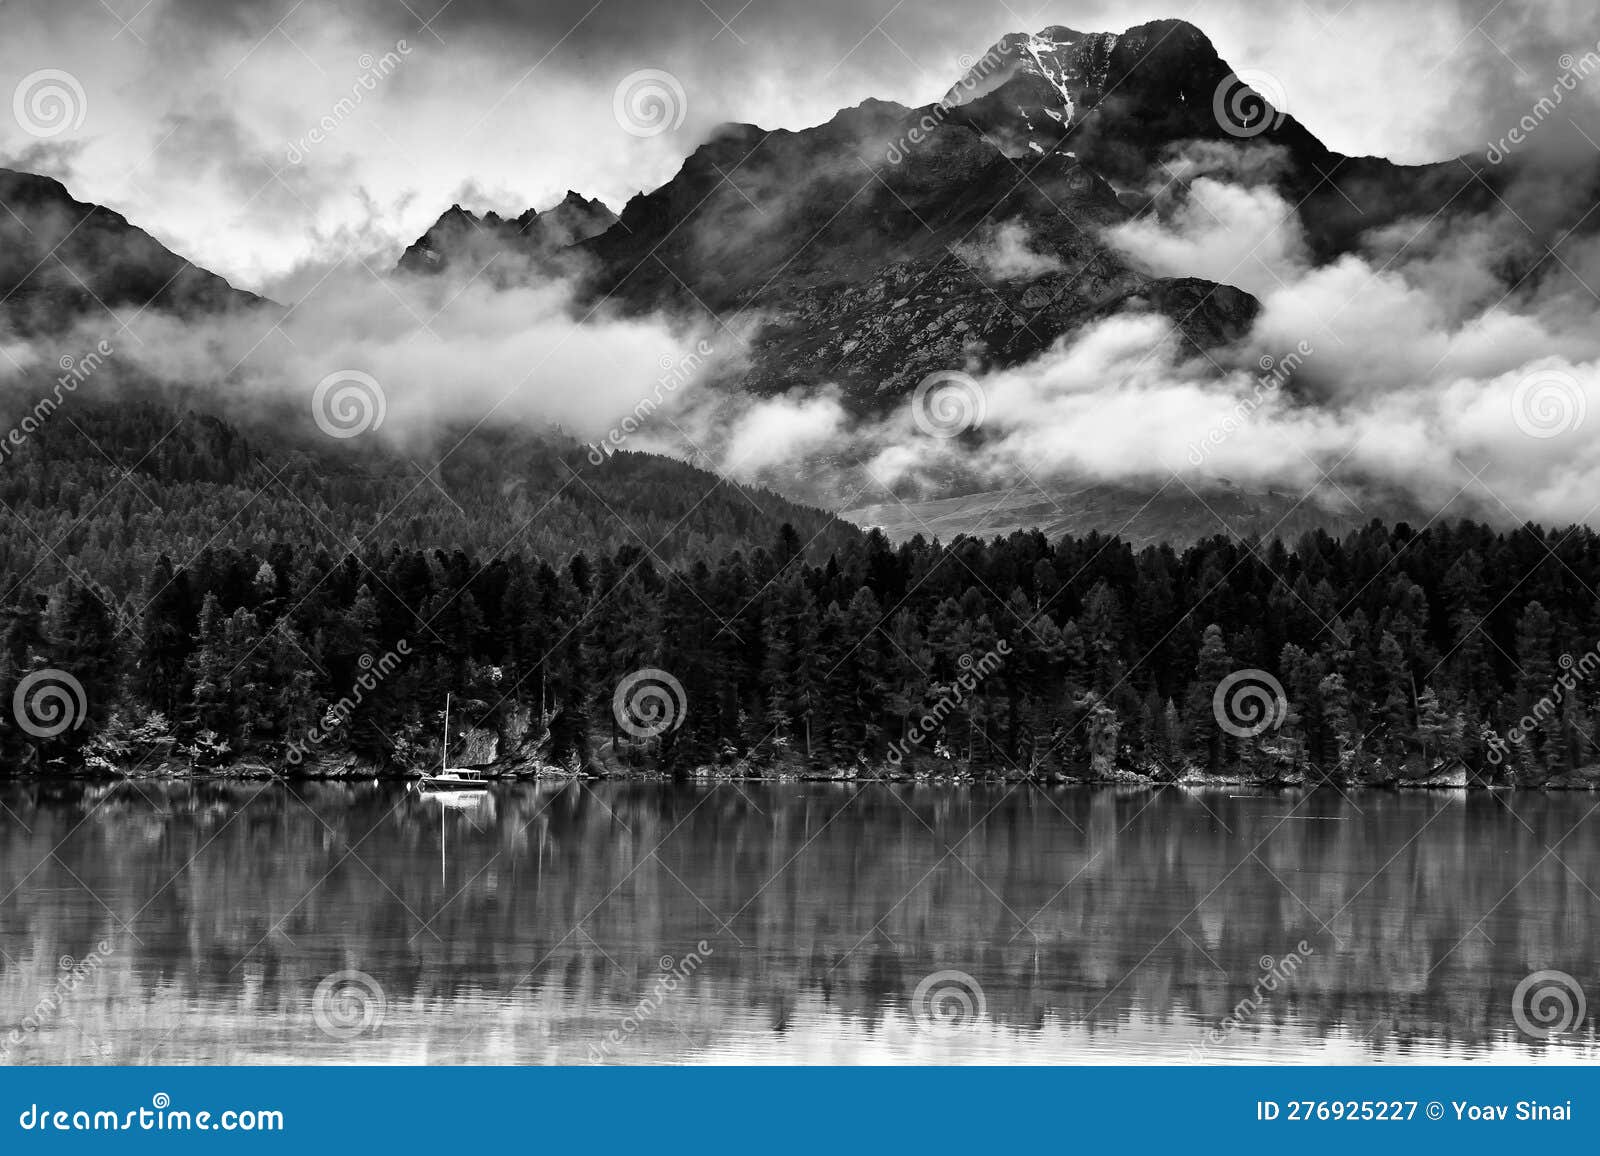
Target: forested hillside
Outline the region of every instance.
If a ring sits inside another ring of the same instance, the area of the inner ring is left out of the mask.
[[[629,542],[667,562],[680,563],[769,540],[787,522],[823,550],[837,547],[860,531],[835,517],[654,454],[617,453],[596,466],[581,445],[555,432],[539,435],[490,427],[442,431],[428,443],[395,447],[372,438],[337,440],[319,434],[299,415],[268,414],[243,429],[214,416],[153,401],[94,401],[82,396],[5,452],[0,473],[0,507],[9,515],[0,526],[0,568],[13,575],[3,590],[22,582],[47,586],[69,575],[103,585],[117,597],[140,588],[162,553],[181,568],[208,548],[230,547],[264,556],[276,543],[290,543],[300,552],[342,551],[360,545],[473,550],[490,556],[503,548],[523,550],[559,565],[576,551],[607,552]]]
[[[1322,534],[1265,546],[1217,537],[1184,550],[1024,533],[988,542],[890,542],[663,460],[623,454],[593,468],[579,449],[475,440],[431,477],[397,453],[258,446],[219,420],[135,404],[116,410],[86,406],[49,423],[0,470],[4,630],[0,658],[7,766],[57,769],[166,766],[324,768],[358,756],[364,766],[406,769],[436,758],[444,695],[454,694],[461,758],[517,771],[540,767],[878,774],[890,768],[1104,778],[1135,771],[1160,779],[1234,771],[1259,780],[1419,781],[1462,763],[1484,782],[1585,783],[1600,758],[1594,740],[1600,539],[1591,530],[1498,532],[1478,525],[1370,526],[1339,541]],[[1265,727],[1226,726],[1217,690],[1244,668],[1282,685],[1282,711],[1268,694]],[[614,703],[628,676],[647,668],[671,676],[652,728]]]

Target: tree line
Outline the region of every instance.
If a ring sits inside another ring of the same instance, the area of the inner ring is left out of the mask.
[[[13,563],[0,578],[0,699],[0,740],[9,767],[141,766],[158,759],[222,768],[247,757],[281,769],[297,744],[319,760],[355,757],[374,767],[408,769],[435,758],[446,692],[460,729],[499,736],[489,758],[580,769],[877,774],[888,768],[1072,778],[1240,773],[1265,781],[1397,782],[1460,766],[1479,781],[1532,786],[1583,781],[1600,770],[1597,748],[1600,536],[1585,528],[1499,530],[1472,522],[1416,528],[1373,523],[1340,539],[1316,531],[1292,543],[1212,538],[1185,548],[1142,548],[1100,534],[1051,542],[1041,534],[894,545],[878,532],[851,536],[823,552],[787,523],[767,543],[668,563],[641,541],[545,559],[514,550],[425,549],[395,541],[342,552],[285,535],[263,549],[204,548],[185,564],[160,554],[138,582],[121,589],[68,576],[41,588]],[[53,671],[70,679],[61,716],[18,714]],[[1218,697],[1244,673],[1258,687],[1251,714]],[[658,682],[653,697],[622,701],[642,671]]]

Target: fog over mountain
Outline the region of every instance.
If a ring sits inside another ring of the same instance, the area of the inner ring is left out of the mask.
[[[97,18],[87,10],[6,13],[93,78],[27,96],[65,95],[66,129],[0,136],[13,166],[62,176],[65,187],[10,176],[3,374],[26,394],[60,358],[110,335],[119,353],[100,381],[215,388],[216,405],[246,416],[265,399],[301,400],[332,373],[356,371],[380,383],[387,418],[377,436],[415,445],[441,424],[556,425],[585,441],[675,455],[902,532],[987,532],[1032,524],[1163,537],[1187,519],[1188,535],[1467,512],[1496,522],[1589,520],[1600,458],[1584,420],[1600,380],[1595,332],[1596,36],[1582,10],[1556,5],[1516,14],[1471,4],[1434,10],[1437,35],[1381,48],[1384,6],[1283,14],[1240,5],[1131,27],[1086,4],[1030,30],[930,4],[867,26],[845,9],[745,15],[698,38],[669,6],[533,13],[462,0],[428,23],[388,8],[159,3],[129,23],[115,52],[62,37]],[[135,56],[148,64],[178,50],[205,66],[98,98]],[[150,209],[131,217],[184,254],[151,255],[147,234],[78,202],[104,186]],[[265,94],[271,63],[293,68],[331,109],[296,125],[281,83]],[[229,275],[239,294],[201,300],[183,257]],[[123,118],[165,126],[146,158],[129,157]],[[207,82],[233,95],[202,115],[169,111]],[[360,42],[359,72],[329,73],[320,56]],[[638,59],[641,31],[660,25],[659,58]],[[450,93],[435,58],[448,54],[459,67]],[[87,219],[112,222],[50,246]],[[41,337],[39,302],[59,314]]]

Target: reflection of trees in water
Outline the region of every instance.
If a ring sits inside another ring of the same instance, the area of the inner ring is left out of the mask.
[[[816,1001],[871,1025],[937,969],[969,971],[983,986],[990,1016],[1024,1030],[1053,1019],[1109,1030],[1130,1014],[1186,1020],[1217,1024],[1250,990],[1265,965],[1307,942],[1314,950],[1250,1021],[1257,1028],[1286,1020],[1398,1047],[1410,1039],[1478,1042],[1509,1030],[1511,989],[1530,970],[1555,966],[1591,983],[1598,970],[1591,936],[1600,853],[1583,833],[1557,845],[1592,803],[1584,796],[1340,795],[1234,797],[1223,791],[1004,791],[768,784],[711,789],[619,784],[503,788],[481,807],[451,811],[386,785],[23,785],[0,797],[18,816],[0,846],[0,867],[15,892],[0,905],[0,944],[17,961],[85,954],[102,937],[118,943],[105,991],[150,992],[270,1015],[295,1013],[324,974],[347,967],[373,973],[392,1000],[428,1008],[468,998],[558,1001],[570,1011],[600,1008],[595,1031],[654,983],[662,955],[680,957],[703,938],[714,950],[687,989],[766,1029],[784,1029],[796,1003]],[[0,993],[16,1002],[27,985],[12,976]]]

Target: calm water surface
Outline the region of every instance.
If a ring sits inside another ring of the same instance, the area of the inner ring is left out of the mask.
[[[0,1045],[11,1063],[1196,1062],[1243,1062],[1587,1061],[1597,1058],[1594,1015],[1550,1041],[1517,1030],[1512,992],[1528,973],[1551,968],[1574,976],[1600,1009],[1600,799],[1588,795],[1110,790],[794,784],[504,786],[472,806],[446,807],[390,785],[144,784],[0,786]]]

